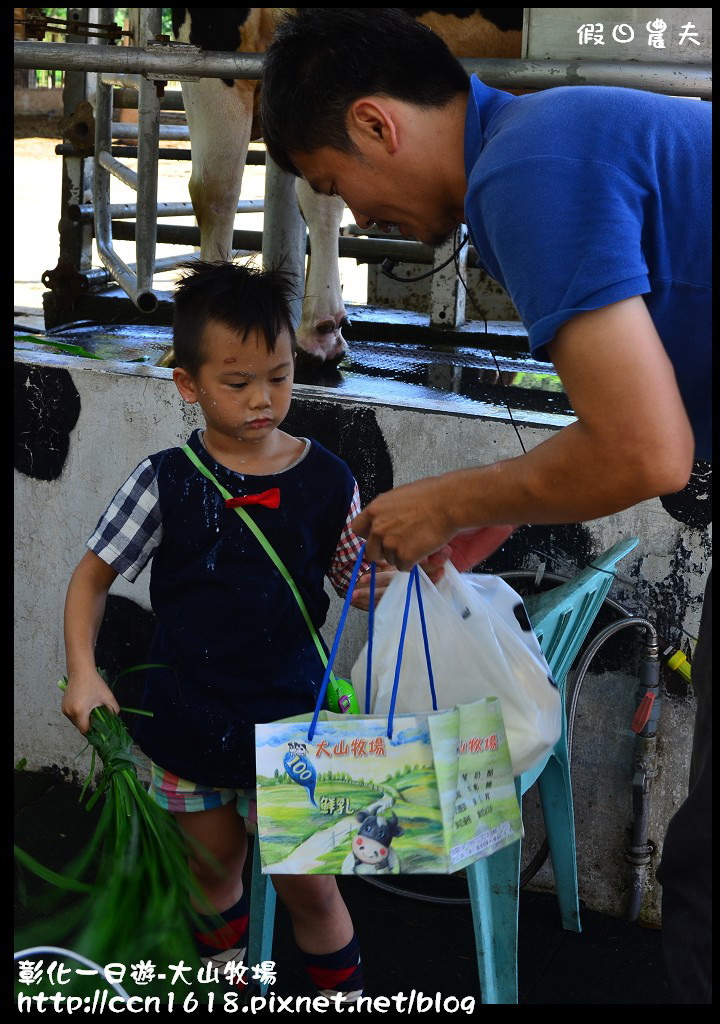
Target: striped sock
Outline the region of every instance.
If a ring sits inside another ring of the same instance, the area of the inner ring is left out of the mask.
[[[352,939],[344,948],[330,954],[311,954],[300,950],[304,968],[310,979],[318,990],[319,994],[331,997],[339,992],[343,993],[343,1002],[354,1002],[363,993],[364,979],[359,946],[354,933]]]
[[[232,977],[224,974],[226,965],[233,960],[238,966],[244,959],[246,952],[249,915],[249,900],[244,892],[236,904],[217,915],[208,915],[201,918],[202,924],[193,927],[193,933],[202,962],[207,965],[218,968],[222,977],[239,987],[244,988],[247,983],[244,972],[235,971]],[[218,925],[218,917],[222,919],[224,924]]]

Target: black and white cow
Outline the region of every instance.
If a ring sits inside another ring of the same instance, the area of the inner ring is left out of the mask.
[[[398,872],[399,862],[396,851],[391,848],[392,839],[405,833],[405,829],[398,824],[397,815],[390,813],[379,804],[373,804],[366,810],[359,811],[356,816],[361,825],[353,840],[351,852],[345,857],[341,870],[341,874],[394,874]]]
[[[181,85],[191,142],[192,162],[190,196],[201,235],[201,258],[206,259],[226,258],[231,254],[234,220],[249,143],[260,137],[256,113],[259,82],[247,80],[204,79]],[[348,322],[343,302],[338,262],[338,232],[345,208],[341,198],[316,195],[300,178],[295,185],[299,204],[308,229],[312,258],[308,262],[301,322],[297,330],[299,348],[323,360],[337,361],[347,349],[341,330]],[[441,9],[405,9],[440,35],[458,57],[520,57],[523,9]],[[177,41],[188,42],[206,50],[260,53],[269,48],[278,22],[289,9],[234,9],[187,8],[172,9],[173,31]]]

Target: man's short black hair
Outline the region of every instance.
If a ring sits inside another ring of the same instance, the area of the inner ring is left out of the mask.
[[[173,341],[175,364],[195,376],[203,363],[202,340],[207,323],[213,320],[234,330],[244,339],[252,330],[258,330],[265,338],[269,351],[274,351],[277,337],[284,329],[289,332],[293,353],[296,349],[296,337],[292,319],[291,304],[295,294],[294,278],[282,268],[261,269],[250,264],[231,261],[210,262],[197,260],[178,265],[183,273],[174,290]]]
[[[278,24],[274,40],[265,55],[260,103],[260,114],[263,136],[269,154],[283,170],[297,174],[288,154],[294,152],[310,153],[326,145],[348,154],[355,151],[346,127],[347,110],[356,99],[368,95],[383,95],[424,107],[442,107],[469,88],[468,74],[440,37],[401,9],[353,8],[305,9],[289,12]]]

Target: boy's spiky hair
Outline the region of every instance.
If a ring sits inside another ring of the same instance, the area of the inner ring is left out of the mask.
[[[260,268],[248,262],[194,260],[179,265],[182,275],[174,289],[173,343],[175,364],[195,375],[203,363],[202,340],[207,322],[215,321],[235,330],[244,338],[253,330],[258,330],[265,338],[269,351],[274,351],[277,336],[285,329],[290,334],[292,350],[296,351],[296,338],[290,305],[296,296],[295,277],[281,267]]]

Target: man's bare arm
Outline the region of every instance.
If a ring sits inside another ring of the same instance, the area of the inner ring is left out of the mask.
[[[612,514],[650,498],[682,489],[691,476],[694,438],[671,365],[641,296],[576,316],[560,329],[549,350],[578,419],[523,455],[485,466],[456,470],[399,487],[374,499],[353,522],[354,531],[367,539],[367,558],[383,558],[405,570],[443,546],[461,530],[512,523],[548,524],[586,521]]]

